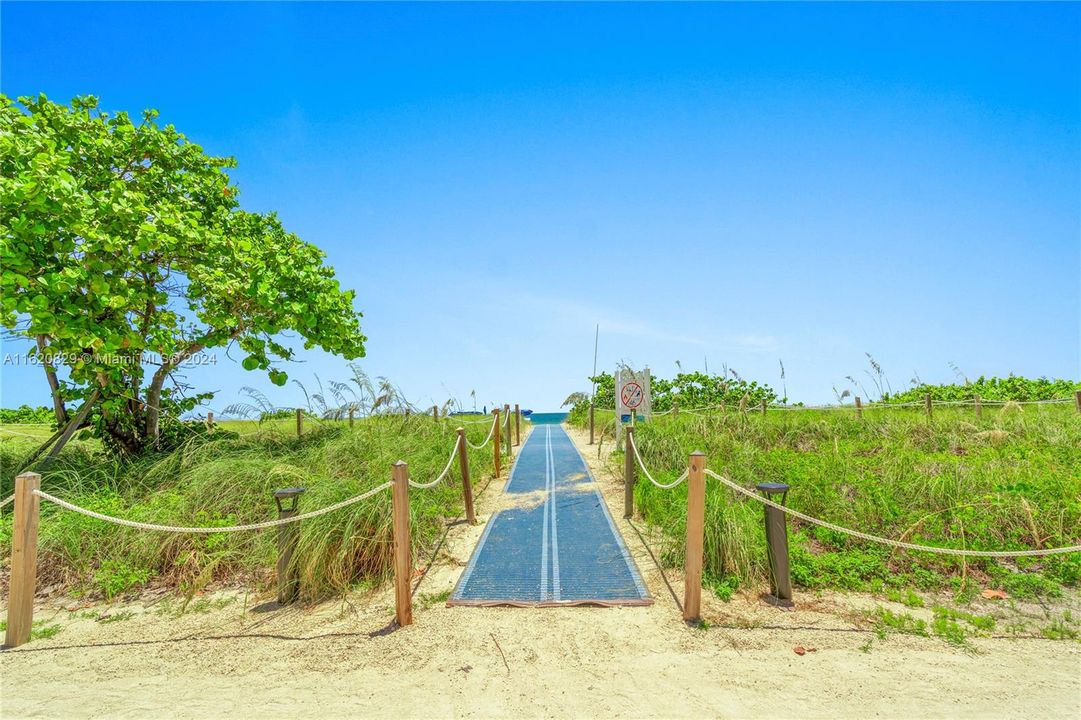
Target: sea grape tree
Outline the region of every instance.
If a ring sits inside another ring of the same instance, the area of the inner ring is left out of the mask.
[[[67,106],[38,97],[13,100],[0,95],[0,232],[2,279],[1,322],[8,331],[32,340],[51,391],[56,419],[61,426],[73,423],[68,407],[75,403],[94,408],[80,423],[92,422],[105,441],[122,452],[136,454],[158,443],[163,407],[176,414],[195,406],[196,397],[182,398],[171,379],[195,354],[232,345],[242,350],[244,369],[265,371],[278,386],[287,382],[281,363],[293,357],[281,334],[291,331],[303,338],[305,349],[317,346],[352,360],[365,354],[353,291],[342,291],[322,251],[287,231],[276,216],[242,211],[226,170],[235,166],[233,159],[210,156],[170,125],[158,125],[156,111],[144,111],[140,120],[99,110],[96,97],[79,97]]]

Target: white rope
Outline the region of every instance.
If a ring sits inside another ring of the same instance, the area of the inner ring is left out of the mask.
[[[488,422],[488,418],[482,418],[482,419],[467,421],[459,421],[458,424],[463,425],[480,424]],[[450,420],[455,420],[457,416],[451,416],[444,418]]]
[[[682,483],[688,477],[689,471],[685,470],[683,474],[673,482],[668,484],[661,483],[654,479],[646,467],[639,453],[636,442],[633,438],[633,433],[629,433],[628,439],[638,464],[647,478],[657,487],[663,489],[670,489],[675,487]]]
[[[726,409],[726,406],[720,405],[708,406],[697,408],[693,408],[681,409],[679,412],[691,415],[700,416],[707,412],[714,410]]]
[[[0,502],[0,509],[4,508],[9,504],[14,501],[15,495],[13,494],[8,497]]]
[[[415,488],[424,489],[433,487],[441,482],[448,474],[456,456],[457,447],[457,441],[452,447],[450,456],[445,467],[440,475],[432,481],[428,483],[422,483],[414,482],[411,478],[409,481],[410,486]]]
[[[466,442],[469,447],[475,450],[483,449],[489,442],[493,436],[498,420],[498,416],[493,416],[492,424],[487,437],[484,442],[479,445],[475,445],[467,439]]]
[[[1037,549],[1006,551],[990,551],[958,549],[921,545],[884,538],[843,527],[805,514],[770,500],[763,496],[745,488],[707,468],[705,473],[736,491],[761,503],[775,508],[809,523],[865,540],[900,548],[948,555],[974,557],[990,557],[997,558],[1043,556],[1081,552],[1081,545],[1047,549]]]
[[[144,530],[177,533],[198,533],[207,534],[256,530],[287,524],[323,515],[362,501],[392,486],[393,481],[388,481],[362,494],[314,511],[282,519],[253,524],[221,527],[178,527],[139,522],[113,517],[80,507],[39,490],[34,490],[33,493],[68,510],[93,518],[119,525]]]

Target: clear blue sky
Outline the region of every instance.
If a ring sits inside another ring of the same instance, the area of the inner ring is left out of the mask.
[[[418,405],[454,397],[553,410],[570,391],[589,388],[595,322],[600,324],[600,368],[625,360],[663,374],[726,363],[742,375],[779,385],[778,359],[784,360],[792,399],[829,402],[847,374],[862,375],[871,351],[897,388],[917,373],[926,381],[952,381],[951,361],[968,374],[1081,375],[1081,4],[704,5],[140,4],[3,3],[2,9],[2,89],[9,96],[44,92],[56,101],[92,93],[113,111],[151,107],[213,153],[234,155],[245,208],[278,211],[289,228],[326,250],[345,285],[356,289],[370,343],[364,369],[394,379]],[[220,390],[218,407],[234,401],[242,384],[273,390],[267,379],[228,362],[187,375],[202,389]],[[47,403],[47,389],[39,368],[3,368],[3,405]],[[309,352],[290,377],[345,379],[345,362]],[[301,391],[291,385],[273,393],[280,405],[296,403]]]

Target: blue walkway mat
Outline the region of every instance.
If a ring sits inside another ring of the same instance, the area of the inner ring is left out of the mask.
[[[517,507],[502,510],[491,518],[448,604],[453,605],[507,605],[534,606],[587,604],[612,605],[644,605],[653,603],[583,459],[564,430],[558,425],[537,425],[518,455],[504,492]]]

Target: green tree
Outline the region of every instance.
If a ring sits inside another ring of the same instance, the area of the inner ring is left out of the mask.
[[[779,397],[769,385],[743,379],[731,370],[720,375],[695,372],[679,372],[672,380],[652,376],[650,384],[652,410],[658,413],[672,409],[674,402],[684,409],[716,406],[723,403],[735,407],[746,397],[749,406],[758,406],[761,402],[774,403]],[[615,377],[611,373],[603,372],[589,379],[597,389],[592,399],[596,407],[614,410],[616,401]],[[563,405],[573,405],[572,413],[586,413],[591,400],[587,394],[578,392],[570,395]]]
[[[39,355],[56,359],[43,364],[59,425],[93,423],[103,438],[123,453],[137,453],[159,442],[162,407],[175,414],[193,408],[199,398],[184,398],[166,383],[196,352],[233,345],[244,351],[243,368],[266,371],[273,382],[282,386],[288,377],[275,363],[291,359],[292,351],[280,342],[280,332],[293,331],[303,337],[305,349],[316,346],[353,360],[365,354],[353,291],[342,291],[322,251],[285,230],[277,217],[242,211],[226,171],[236,165],[231,158],[212,157],[170,125],[159,126],[156,111],[145,111],[138,123],[125,114],[101,112],[96,97],[76,97],[69,106],[50,102],[44,95],[15,102],[0,94],[0,233],[3,293],[0,320],[9,331],[34,340]],[[70,418],[66,405],[79,401],[94,412]]]

